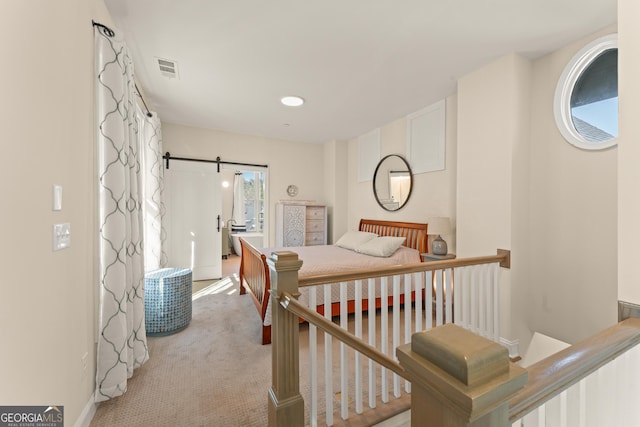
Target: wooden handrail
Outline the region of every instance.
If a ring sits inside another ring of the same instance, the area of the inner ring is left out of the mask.
[[[279,301],[282,306],[297,316],[314,325],[379,364],[391,370],[395,373],[404,378],[409,380],[403,367],[398,363],[386,355],[370,345],[341,328],[329,320],[301,304],[290,293],[284,292],[279,295]]]
[[[634,318],[629,318],[549,357],[542,360],[528,368],[529,382],[509,401],[509,424],[514,422],[590,374],[617,357],[640,343],[640,319]]]
[[[439,261],[424,262],[412,264],[398,265],[356,270],[346,272],[311,275],[299,278],[299,287],[304,287],[330,283],[336,283],[346,281],[362,280],[370,278],[374,278],[399,274],[405,274],[446,269],[473,265],[488,264],[499,262],[504,267],[509,268],[510,252],[505,250],[498,250],[498,255],[455,259]]]

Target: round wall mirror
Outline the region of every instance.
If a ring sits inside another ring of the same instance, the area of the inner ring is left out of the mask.
[[[387,156],[380,160],[375,170],[373,180],[373,193],[378,204],[384,209],[388,211],[396,211],[405,206],[411,194],[412,188],[412,174],[408,163],[402,156],[393,154]]]

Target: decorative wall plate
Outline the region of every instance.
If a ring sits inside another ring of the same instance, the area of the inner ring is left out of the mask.
[[[294,197],[297,196],[298,192],[298,187],[295,185],[289,185],[287,188],[287,193],[290,197]]]

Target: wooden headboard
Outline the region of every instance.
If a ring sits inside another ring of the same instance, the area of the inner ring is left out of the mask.
[[[380,236],[388,236],[407,237],[404,246],[415,249],[422,253],[428,253],[428,242],[427,228],[428,224],[424,223],[417,223],[362,219],[361,218],[359,226],[360,231],[376,233]]]

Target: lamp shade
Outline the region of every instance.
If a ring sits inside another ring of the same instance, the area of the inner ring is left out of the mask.
[[[427,219],[428,227],[428,234],[433,235],[446,235],[451,233],[451,225],[450,221],[448,217],[432,217]]]

